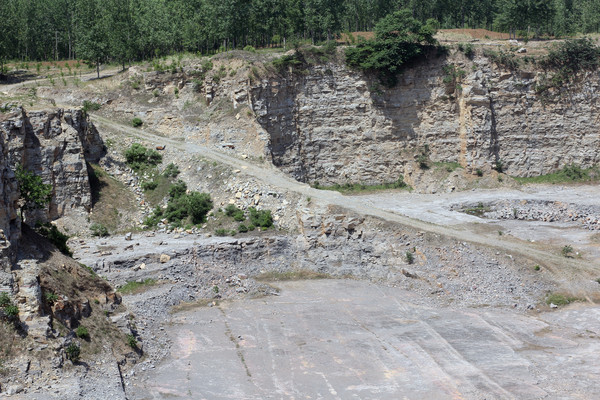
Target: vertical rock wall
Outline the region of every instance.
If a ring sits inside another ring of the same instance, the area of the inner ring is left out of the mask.
[[[12,171],[18,164],[42,177],[43,181],[53,185],[52,199],[48,211],[37,211],[29,213],[25,219],[45,220],[58,218],[73,210],[89,210],[91,206],[91,197],[90,186],[87,172],[86,161],[97,161],[103,154],[104,146],[96,129],[86,118],[81,110],[58,110],[26,112],[23,108],[18,108],[0,118],[0,135],[6,147],[5,162]]]
[[[269,134],[273,163],[300,181],[325,184],[354,182],[375,183],[395,181],[399,175],[410,175],[417,156],[427,149],[430,160],[441,162],[458,162],[469,171],[490,169],[497,161],[502,161],[507,173],[517,176],[533,176],[552,172],[569,163],[589,167],[600,162],[600,132],[598,126],[599,111],[597,101],[600,80],[597,71],[581,78],[580,83],[564,87],[550,99],[543,99],[534,92],[542,73],[538,71],[510,72],[492,65],[486,57],[480,56],[471,61],[459,52],[447,57],[433,57],[403,72],[396,87],[391,90],[382,86],[376,80],[338,64],[330,64],[311,67],[303,73],[270,78],[251,88],[251,102],[261,125]],[[464,72],[464,76],[451,76],[446,64]]]

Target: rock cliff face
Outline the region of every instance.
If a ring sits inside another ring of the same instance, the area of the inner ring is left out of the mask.
[[[25,217],[29,219],[44,220],[59,218],[72,210],[81,209],[88,210],[91,206],[91,196],[86,161],[96,161],[102,156],[104,149],[103,143],[93,124],[89,123],[81,110],[61,110],[26,112],[22,107],[0,116],[0,143],[4,149],[2,162],[10,170],[14,170],[18,164],[42,177],[44,182],[52,184],[53,188],[52,198],[48,212],[35,211]],[[13,206],[5,209],[9,216],[3,218],[0,214],[0,222],[3,227],[15,220],[14,207],[14,197],[17,191],[3,191],[3,196],[13,196],[9,201]],[[13,177],[8,171],[6,177]]]
[[[470,61],[460,53],[446,57],[434,57],[403,72],[395,89],[386,89],[375,80],[337,64],[310,67],[305,73],[267,79],[250,90],[250,101],[260,123],[270,136],[270,149],[274,164],[301,181],[326,184],[352,182],[374,183],[395,181],[401,174],[408,178],[417,167],[415,161],[418,154],[426,153],[432,162],[458,162],[469,171],[489,169],[499,160],[509,175],[530,176],[549,173],[571,162],[588,168],[600,161],[600,133],[597,125],[599,80],[597,74],[584,77],[579,84],[566,88],[553,100],[544,100],[534,93],[542,72],[513,72],[502,70],[481,55]]]

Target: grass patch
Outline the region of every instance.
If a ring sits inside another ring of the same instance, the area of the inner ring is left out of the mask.
[[[287,271],[283,272],[275,271],[271,271],[259,274],[254,278],[258,281],[265,282],[287,281],[302,280],[331,279],[333,277],[329,274],[308,270],[295,270],[293,271]]]
[[[367,192],[372,192],[381,190],[400,189],[404,189],[411,190],[412,188],[404,182],[401,176],[397,181],[389,183],[385,183],[372,185],[362,184],[364,183],[354,183],[336,184],[329,186],[325,186],[321,185],[316,181],[312,186],[313,188],[321,190],[330,190],[337,191],[343,194]]]
[[[165,176],[162,174],[154,174],[152,180],[151,180],[155,185],[153,189],[145,191],[145,198],[152,207],[153,207],[162,202],[163,199],[169,194],[169,190],[172,186],[172,182],[170,178]]]
[[[88,172],[92,194],[92,203],[93,211],[90,215],[90,221],[98,226],[105,227],[108,233],[117,231],[127,225],[128,221],[122,218],[122,214],[129,214],[135,211],[137,207],[136,200],[134,194],[122,183],[108,175],[99,165],[92,164],[88,166]]]
[[[474,207],[463,209],[463,212],[467,214],[479,217],[483,217],[485,213],[490,211],[492,210],[488,207],[484,206],[483,203],[478,203],[478,205]]]
[[[554,184],[574,182],[584,182],[597,181],[600,174],[598,166],[586,169],[584,169],[574,164],[564,166],[560,171],[549,174],[531,177],[512,177],[519,183],[524,184],[528,184],[535,183],[533,184],[547,183]]]
[[[170,311],[172,314],[197,309],[195,308],[207,307],[215,301],[215,305],[219,305],[219,302],[217,300],[204,298],[191,302],[182,302],[177,305],[173,306]]]
[[[546,304],[551,305],[549,304],[554,304],[558,306],[568,305],[569,304],[573,302],[582,301],[582,299],[576,297],[566,296],[562,294],[556,293],[552,293],[547,296],[546,300]]]
[[[432,163],[435,168],[440,170],[444,170],[448,172],[453,172],[457,169],[462,168],[462,166],[457,162],[434,162]]]
[[[156,279],[148,278],[141,282],[133,281],[128,282],[124,285],[118,289],[118,292],[125,294],[134,294],[142,292],[153,286],[157,284]]]

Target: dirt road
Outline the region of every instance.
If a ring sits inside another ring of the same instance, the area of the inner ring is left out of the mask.
[[[465,241],[490,247],[509,254],[522,256],[545,267],[553,272],[556,279],[569,289],[575,271],[595,279],[599,266],[584,260],[566,259],[559,254],[550,252],[544,246],[508,237],[499,237],[496,229],[473,229],[473,224],[443,225],[403,215],[403,209],[391,209],[374,202],[369,197],[355,196],[345,196],[335,191],[318,190],[291,178],[273,166],[255,163],[249,160],[240,159],[210,147],[174,140],[155,134],[149,129],[137,129],[93,114],[92,119],[99,127],[124,133],[155,145],[164,144],[190,155],[199,155],[241,170],[243,174],[247,174],[284,190],[296,192],[323,205],[333,205],[341,207],[361,215],[369,215],[424,231],[431,232]]]

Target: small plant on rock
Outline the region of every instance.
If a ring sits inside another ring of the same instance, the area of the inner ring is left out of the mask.
[[[137,349],[137,340],[133,334],[128,334],[127,337],[127,343],[131,348],[136,349]]]
[[[80,356],[80,352],[81,352],[79,345],[76,344],[76,343],[72,343],[67,346],[65,350],[67,358],[68,359],[72,361],[74,363],[78,361]]]
[[[102,237],[110,236],[109,235],[108,229],[103,225],[99,223],[94,223],[90,225],[90,230],[93,236]]]
[[[54,293],[50,292],[46,292],[45,294],[45,298],[47,302],[51,305],[53,305],[57,300],[58,302],[58,295],[57,295]]]
[[[140,127],[143,123],[143,121],[138,117],[136,117],[132,119],[132,126],[135,127]]]
[[[76,336],[83,339],[89,339],[89,333],[88,329],[85,326],[79,325],[75,331]]]
[[[562,248],[561,253],[564,257],[571,258],[573,257],[572,254],[574,250],[572,246],[568,245],[566,245]]]
[[[414,262],[414,254],[410,251],[406,251],[405,255],[406,261],[409,264],[413,264]]]

